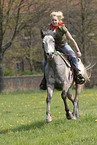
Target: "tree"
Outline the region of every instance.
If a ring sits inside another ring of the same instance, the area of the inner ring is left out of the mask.
[[[75,34],[75,38],[77,41],[80,47],[82,54],[82,59],[84,64],[87,64],[88,60],[87,62],[87,57],[88,55],[91,56],[91,50],[94,50],[96,53],[96,47],[94,47],[93,49],[93,43],[96,46],[95,43],[96,45],[95,41],[94,41],[97,36],[96,37],[96,33],[95,30],[97,29],[96,20],[97,15],[96,17],[96,15],[97,11],[96,13],[96,8],[94,3],[96,3],[97,5],[96,1],[92,0],[77,0],[79,1],[74,2],[76,1],[71,2],[69,7],[71,7],[73,8],[68,10],[70,10],[69,13],[70,14],[69,17],[69,22],[71,25],[72,31],[73,29],[73,34]]]
[[[40,29],[47,20],[47,18],[45,22],[44,20],[46,19],[44,17],[50,14],[47,12],[51,9],[48,6],[48,0],[46,3],[45,0],[35,0],[30,3],[31,0],[27,1],[26,6],[24,5],[24,8],[20,9],[22,10],[20,14],[20,20],[25,24],[22,30],[21,28],[18,33],[20,34],[18,35],[17,36],[16,34],[15,39],[10,47],[9,51],[8,48],[4,56],[8,58],[8,55],[6,54],[10,54],[9,60],[10,59],[10,57],[13,60],[17,59],[21,59],[21,60],[26,58],[29,64],[31,72],[32,71],[34,71],[34,61],[39,62],[39,58],[41,59],[40,62],[43,58],[43,54],[41,57],[40,54],[42,49],[40,43],[41,45],[41,39],[39,35],[40,35]],[[12,31],[11,23],[8,25],[10,25],[9,29],[6,31],[9,32],[11,35],[10,27]],[[25,36],[25,32],[27,33],[27,37]],[[6,39],[8,39],[8,36],[6,36]],[[26,11],[24,10],[25,8],[26,7]],[[30,39],[26,38],[29,37]],[[25,19],[23,18],[26,17]],[[20,21],[19,24],[20,26]],[[14,53],[14,58],[13,55]],[[12,56],[12,58],[11,57],[11,54]]]
[[[0,0],[0,93],[3,89],[3,57],[6,50],[11,46],[13,41],[15,38],[15,37],[20,30],[21,29],[25,26],[24,25],[21,20],[21,22],[19,22],[20,16],[20,12],[23,6],[24,6],[24,1],[22,0],[18,1],[17,0],[15,4],[15,0],[3,1],[5,0]],[[10,24],[11,21],[13,21],[15,25],[14,26],[13,31],[11,28],[12,33],[11,36],[9,36],[6,40],[5,38],[7,30],[8,27],[9,29],[11,25]]]
[[[0,0],[0,93],[3,89],[3,58],[6,51],[12,44],[16,37],[21,31],[22,30],[26,27],[28,23],[30,23],[31,19],[33,22],[33,26],[37,16],[37,12],[41,14],[40,11],[45,11],[46,8],[45,8],[41,10],[41,6],[44,1],[41,2],[40,0],[39,1],[35,0],[34,1],[28,0]],[[38,17],[37,20],[38,22]],[[32,14],[33,12],[33,16]]]

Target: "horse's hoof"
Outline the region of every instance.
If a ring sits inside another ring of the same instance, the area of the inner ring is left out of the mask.
[[[77,119],[74,115],[72,118],[73,120],[77,120]]]
[[[50,116],[48,117],[47,115],[46,122],[47,123],[48,123],[52,121],[52,117]]]
[[[66,113],[66,117],[68,120],[73,118],[74,117],[72,113],[69,111],[69,113]]]

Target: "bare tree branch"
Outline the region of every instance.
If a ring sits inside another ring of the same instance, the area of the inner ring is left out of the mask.
[[[9,17],[11,8],[14,1],[15,0],[10,0],[8,3],[8,9],[5,15],[6,15],[6,21],[3,23],[5,23],[5,27],[3,31],[3,36],[5,34],[7,26],[9,21]],[[5,17],[5,16],[4,15],[4,17]]]
[[[15,38],[15,36],[18,34],[16,33],[20,31],[18,31],[22,24],[17,23],[19,22],[20,13],[21,7],[22,9],[22,5],[24,1],[25,0],[21,0],[18,6],[17,14],[16,18],[16,22],[13,35],[10,41],[4,45],[2,47],[2,56],[6,50],[6,48],[7,50],[9,46],[10,47],[12,43]],[[24,26],[21,28],[22,29]],[[19,24],[19,28],[18,26]],[[9,12],[8,11],[8,13],[9,13]]]

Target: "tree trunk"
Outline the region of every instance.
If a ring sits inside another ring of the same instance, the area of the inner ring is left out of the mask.
[[[81,23],[82,29],[82,52],[83,58],[83,62],[85,65],[87,61],[86,58],[86,33],[85,35],[86,31],[86,26],[85,25],[86,19],[85,14],[86,16],[85,7],[85,1],[81,0],[81,17],[82,25]]]
[[[1,4],[1,0],[0,1],[0,92],[2,92],[4,87],[3,80],[3,61],[2,48],[3,32],[2,22],[3,16]]]
[[[2,92],[4,88],[3,75],[3,60],[1,55],[0,58],[0,92]]]

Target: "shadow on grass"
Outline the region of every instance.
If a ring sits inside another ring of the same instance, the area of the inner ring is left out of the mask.
[[[0,130],[0,134],[5,134],[9,132],[10,131],[15,132],[26,131],[34,129],[32,130],[34,130],[38,128],[39,129],[41,129],[46,123],[44,119],[43,121],[39,121],[29,124],[22,125],[14,128],[4,129],[6,130],[2,129],[4,130]]]

